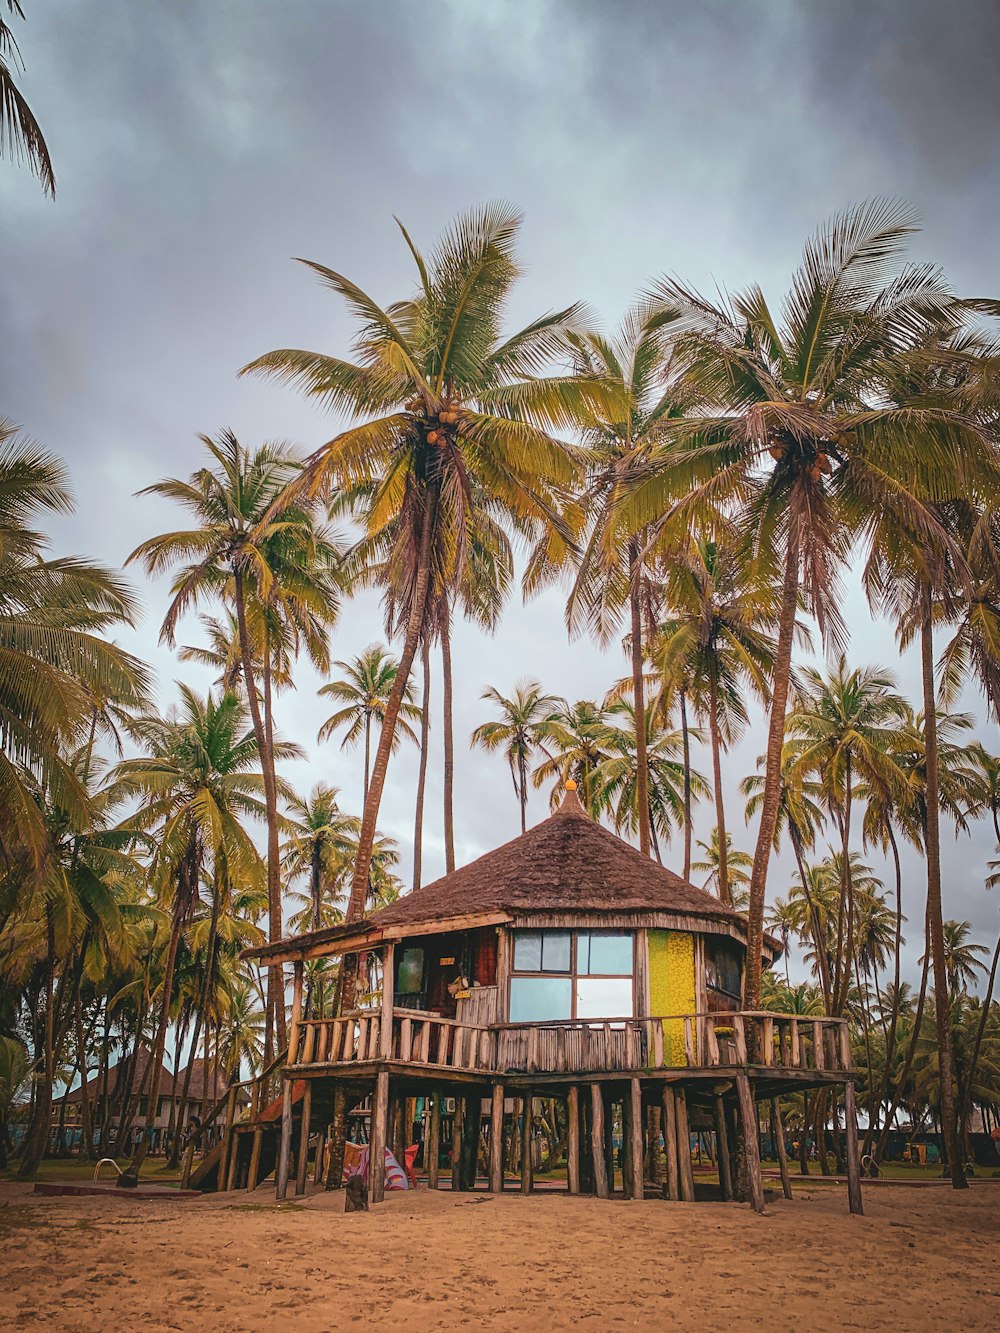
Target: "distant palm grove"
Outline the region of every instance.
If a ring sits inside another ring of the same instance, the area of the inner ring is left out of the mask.
[[[267,351],[246,367],[328,408],[337,433],[312,451],[239,439],[210,422],[192,475],[150,480],[144,492],[174,505],[175,530],[151,535],[128,556],[126,574],[50,548],[44,525],[73,503],[63,464],[19,426],[0,422],[0,1163],[31,1177],[48,1153],[145,1156],[153,1140],[162,1073],[199,1056],[217,1088],[270,1064],[286,1044],[286,980],[278,966],[263,975],[240,954],[284,934],[350,921],[420,885],[430,727],[443,739],[445,869],[455,869],[455,746],[482,749],[509,773],[508,836],[526,828],[532,789],[552,797],[572,778],[587,812],[749,918],[744,1008],[849,1017],[868,1161],[879,1162],[895,1126],[938,1131],[954,1186],[963,1187],[973,1131],[1000,1127],[1000,1005],[994,998],[1000,939],[974,940],[942,881],[942,842],[985,820],[1000,844],[1000,759],[985,747],[959,697],[1000,719],[1000,356],[994,300],[955,295],[939,270],[905,257],[914,222],[905,207],[877,200],[840,214],[809,239],[779,309],[755,286],[709,300],[675,279],[653,280],[613,333],[599,331],[581,303],[508,331],[504,311],[517,278],[518,213],[498,203],[462,215],[425,255],[401,226],[414,283],[385,307],[324,263],[307,266],[351,311],[356,335],[347,349]],[[571,636],[623,648],[603,698],[563,699],[539,660],[515,667],[503,659],[502,616],[518,582],[524,598],[560,585]],[[168,707],[150,669],[115,642],[136,619],[138,577],[170,584],[161,640],[217,677],[208,694],[179,683]],[[854,661],[841,596],[850,577],[920,659],[920,697],[905,698],[885,662]],[[293,791],[282,770],[311,743],[344,747],[357,767],[364,806],[345,811],[331,785]],[[400,746],[419,748],[412,867],[378,815]],[[326,720],[317,739],[282,728],[282,700],[304,658],[323,674]],[[354,1005],[364,982],[349,959],[306,965],[311,1011]],[[819,1091],[783,1103],[802,1156],[839,1124],[833,1100]],[[383,601],[386,643],[347,643],[337,625],[343,601],[374,587]],[[451,644],[459,616],[498,637],[494,680],[470,682]],[[732,744],[754,725],[765,739],[737,810],[723,798]],[[483,695],[472,737],[453,735],[454,681]],[[156,1145],[179,1158],[190,1076]],[[807,973],[787,958],[766,970],[765,933],[799,947]],[[84,1085],[70,1134],[63,1094]],[[915,975],[901,975],[905,943],[921,958]],[[985,893],[1000,876],[1000,861],[980,866]],[[920,882],[902,872],[904,855],[926,867]],[[791,880],[771,860],[784,848]]]

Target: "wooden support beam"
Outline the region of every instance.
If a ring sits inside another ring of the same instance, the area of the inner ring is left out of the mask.
[[[394,963],[395,945],[389,941],[384,944],[382,961],[383,979],[381,1009],[379,1057],[384,1060],[391,1058],[393,1033]]]
[[[779,1103],[778,1099],[772,1099],[770,1105],[772,1136],[775,1142],[781,1176],[783,1194],[786,1199],[791,1200],[793,1196],[791,1188],[783,1125]]]
[[[230,1130],[230,1145],[228,1157],[227,1171],[226,1190],[231,1192],[236,1186],[238,1166],[240,1137]]]
[[[521,1193],[526,1194],[531,1192],[533,1185],[532,1135],[532,1121],[533,1099],[529,1092],[521,1100]]]
[[[441,1098],[439,1093],[433,1092],[430,1098],[430,1114],[428,1132],[425,1151],[426,1155],[425,1165],[428,1181],[428,1188],[437,1190],[439,1185],[439,1166],[441,1115]]]
[[[276,1198],[281,1201],[286,1197],[290,1164],[292,1125],[292,1078],[283,1078],[281,1130],[276,1175]]]
[[[297,1196],[305,1193],[311,1121],[312,1079],[305,1081],[305,1087],[301,1107],[301,1117],[299,1139],[299,1147],[296,1164],[297,1170],[295,1192]]]
[[[742,1069],[737,1072],[735,1079],[743,1131],[744,1147],[751,1206],[756,1213],[764,1213],[764,1199],[759,1147],[759,1129],[755,1104],[746,1073]]]
[[[503,1189],[504,1112],[504,1089],[502,1084],[496,1083],[492,1088],[490,1133],[489,1188],[492,1193],[500,1193]]]
[[[628,1155],[628,1167],[631,1178],[631,1191],[633,1199],[640,1200],[644,1199],[643,1144],[643,1118],[641,1084],[639,1077],[632,1077],[630,1081],[630,1105]]]
[[[579,1111],[579,1088],[573,1084],[567,1092],[567,1124],[568,1128],[567,1151],[567,1170],[568,1192],[572,1194],[580,1194],[580,1134]]]
[[[862,1197],[855,1092],[853,1082],[848,1081],[845,1086],[845,1112],[846,1158],[848,1181],[848,1192],[850,1213],[862,1216],[864,1211]]]
[[[372,1203],[382,1202],[384,1198],[385,1166],[385,1152],[388,1131],[387,1118],[390,1091],[388,1071],[382,1070],[377,1075],[370,1123],[369,1148],[369,1198]]]
[[[675,1097],[678,1162],[680,1193],[682,1200],[693,1203],[695,1199],[694,1182],[690,1146],[690,1132],[685,1093],[682,1089],[677,1089]]]
[[[263,1134],[262,1128],[258,1125],[254,1130],[246,1188],[248,1192],[252,1192],[257,1186],[262,1148]]]
[[[463,1190],[474,1191],[478,1172],[478,1152],[481,1123],[481,1096],[478,1092],[466,1098],[463,1117],[461,1164],[461,1186]]]
[[[317,1185],[323,1182],[325,1149],[329,1141],[329,1126],[324,1126],[318,1136],[314,1162],[313,1183]]]
[[[287,1066],[292,1066],[297,1062],[300,1037],[300,1026],[302,1015],[303,967],[302,961],[296,961],[293,968],[293,995],[291,1019],[288,1042]],[[283,1003],[283,998],[279,993],[279,1003]]]
[[[723,1199],[729,1202],[733,1197],[733,1184],[730,1147],[726,1123],[725,1107],[723,1097],[717,1094],[713,1099],[719,1175]]]
[[[609,1195],[609,1187],[605,1149],[605,1138],[603,1090],[598,1082],[592,1082],[590,1086],[591,1094],[591,1139],[595,1192],[598,1198],[607,1199]]]
[[[675,1202],[680,1198],[679,1181],[678,1146],[676,1120],[675,1091],[670,1084],[664,1083],[662,1090],[664,1137],[667,1176],[666,1187],[666,1197]]]
[[[462,1123],[465,1105],[465,1098],[455,1096],[455,1111],[452,1123],[451,1152],[451,1190],[458,1191],[461,1187],[461,1158],[462,1136]]]

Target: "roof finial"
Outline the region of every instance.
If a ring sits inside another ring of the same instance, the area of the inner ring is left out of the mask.
[[[575,792],[577,789],[577,782],[571,777],[566,780],[564,784],[565,791]]]
[[[568,778],[563,782],[564,792],[563,798],[559,808],[553,813],[557,814],[586,815],[586,812],[580,802],[577,792],[578,783],[572,778]]]

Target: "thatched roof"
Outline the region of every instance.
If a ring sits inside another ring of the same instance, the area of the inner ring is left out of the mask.
[[[572,789],[554,814],[513,840],[371,915],[368,923],[382,927],[441,920],[477,913],[504,913],[514,917],[534,913],[659,912],[717,920],[740,920],[739,915],[706,891],[697,888],[635,849],[587,815]]]
[[[341,926],[247,952],[252,956],[288,955],[307,943],[314,950],[329,943],[332,953],[364,936],[373,941],[385,932],[392,935],[416,933],[419,927],[432,925],[439,930],[447,923],[471,924],[473,920],[516,921],[547,914],[628,916],[640,919],[642,924],[668,924],[665,918],[746,940],[745,917],[649,858],[587,816],[574,791],[570,789],[555,814],[509,842],[349,926]]]

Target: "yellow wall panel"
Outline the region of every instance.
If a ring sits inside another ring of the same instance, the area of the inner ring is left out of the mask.
[[[654,1017],[694,1014],[696,1009],[695,938],[692,933],[658,930],[648,930],[650,1015]],[[686,1064],[683,1021],[677,1020],[664,1025],[664,1061],[667,1066],[682,1066]]]

